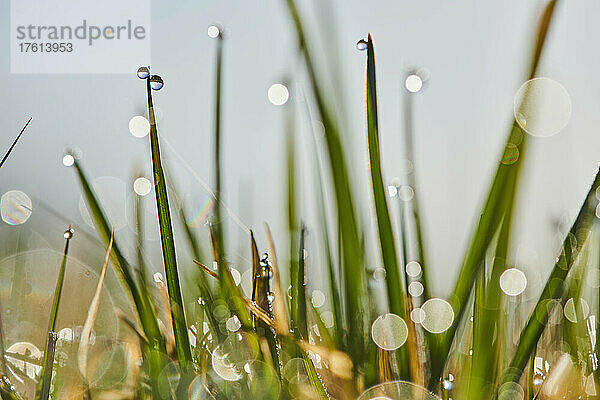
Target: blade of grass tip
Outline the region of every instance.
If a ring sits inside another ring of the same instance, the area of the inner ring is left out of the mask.
[[[532,312],[526,325],[521,332],[516,350],[509,367],[503,376],[502,383],[511,382],[518,382],[521,376],[529,358],[546,326],[549,314],[548,302],[554,300],[562,300],[564,293],[564,284],[567,276],[585,243],[595,218],[595,210],[597,201],[595,197],[595,192],[600,186],[600,175],[598,172],[573,225],[563,243],[560,255]]]
[[[168,196],[164,172],[162,167],[157,127],[155,118],[150,80],[149,76],[146,80],[146,88],[148,111],[150,122],[150,138],[155,192],[164,265],[170,304],[177,355],[180,366],[186,374],[191,372],[192,366],[192,359],[187,325],[185,315],[177,265],[175,248]]]
[[[74,235],[70,225],[64,234],[65,242],[64,250],[53,298],[50,314],[47,332],[47,337],[45,345],[45,350],[42,363],[43,367],[41,372],[42,378],[39,382],[38,386],[36,399],[41,400],[47,400],[49,395],[50,385],[54,361],[54,348],[57,339],[56,332],[56,324],[64,280],[66,269],[70,241]]]
[[[270,280],[272,276],[272,269],[267,257],[260,259],[256,242],[252,230],[251,232],[251,246],[253,270],[253,285],[252,300],[260,308],[272,319],[273,313],[270,297],[271,298]],[[281,364],[279,354],[279,345],[274,331],[271,327],[259,320],[254,319],[254,323],[256,331],[259,337],[265,338],[267,342],[270,355],[274,366],[280,376],[281,372]]]
[[[31,121],[33,117],[30,117],[28,121],[27,121],[25,125],[17,136],[8,150],[5,154],[0,162],[0,168],[2,167],[7,160],[12,151],[21,137],[24,132]]]
[[[87,376],[87,363],[91,334],[97,315],[100,303],[101,295],[110,257],[114,236],[114,231],[108,246],[100,276],[98,282],[96,290],[90,304],[89,310],[84,324],[82,329],[80,342],[79,344],[77,357],[79,372],[82,378],[84,385],[84,399],[91,399],[91,397]]]
[[[149,344],[156,350],[166,354],[166,350],[163,338],[159,328],[158,323],[149,298],[144,296],[136,283],[131,271],[132,269],[119,247],[116,239],[112,245],[113,265],[119,274],[134,302],[138,316],[144,332],[149,341]],[[75,170],[79,179],[86,202],[98,233],[105,245],[109,243],[112,230],[105,213],[101,206],[93,189],[78,160],[75,160],[74,164]]]
[[[394,236],[392,228],[382,175],[379,142],[376,77],[374,49],[372,38],[369,33],[367,43],[366,101],[367,105],[367,126],[368,146],[373,196],[379,236],[380,249],[386,273],[386,280],[388,299],[390,311],[409,323],[405,306],[405,294],[402,288]],[[401,379],[405,379],[411,375],[407,369],[409,365],[407,348],[403,345],[398,352],[398,366]]]
[[[415,164],[413,142],[413,101],[414,93],[405,89],[404,104],[404,116],[405,128],[404,132],[406,161],[413,165],[407,173],[408,186],[414,189],[412,198],[406,201],[410,204],[412,211],[412,217],[416,239],[416,260],[421,266],[421,275],[419,279],[423,286],[423,292],[422,297],[425,302],[431,297],[429,289],[429,283],[427,270],[426,253],[424,243],[421,220],[419,210],[419,203],[418,199],[419,191],[417,190],[416,181]]]
[[[281,284],[280,271],[273,238],[269,226],[265,222],[265,229],[268,242],[270,258],[273,275],[273,311],[276,328],[276,332],[289,332],[289,326],[287,316],[286,307]]]
[[[488,247],[504,213],[500,206],[504,198],[509,179],[510,172],[519,164],[519,160],[512,164],[506,164],[500,163],[497,169],[470,245],[468,249],[451,296],[449,300],[455,314],[454,324],[442,336],[439,352],[432,359],[430,379],[430,388],[438,386],[443,368],[458,326],[463,316],[470,292]],[[555,8],[557,0],[551,0],[546,7],[539,23],[532,60],[529,73],[529,79],[535,77],[539,62]],[[506,145],[516,146],[525,144],[527,137],[523,133],[517,123],[513,119],[513,126]]]
[[[339,230],[341,239],[345,302],[347,302],[346,313],[346,321],[348,326],[353,328],[348,331],[348,350],[356,364],[358,371],[367,361],[367,325],[369,319],[367,305],[364,299],[366,295],[366,277],[358,224],[348,172],[347,166],[340,134],[334,115],[331,110],[327,107],[323,89],[318,81],[310,50],[307,46],[303,25],[294,0],[285,0],[289,12],[295,27],[300,52],[304,59],[315,99],[325,130],[325,135],[336,200]]]

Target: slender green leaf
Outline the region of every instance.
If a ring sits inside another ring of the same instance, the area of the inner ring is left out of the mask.
[[[29,124],[31,122],[32,118],[30,117],[28,121],[27,121],[25,125],[19,133],[5,154],[0,162],[0,168],[2,167],[7,160],[9,156],[19,140]]]

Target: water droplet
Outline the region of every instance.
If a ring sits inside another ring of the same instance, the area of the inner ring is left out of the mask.
[[[147,136],[150,131],[150,122],[143,116],[138,115],[131,118],[129,122],[129,130],[131,134],[135,137],[140,138]]]
[[[221,35],[221,31],[219,27],[215,25],[208,26],[207,33],[210,38],[216,38]]]
[[[226,327],[229,331],[234,332],[238,331],[241,327],[241,324],[237,316],[233,316],[229,318],[228,318],[226,322]]]
[[[421,324],[429,333],[441,333],[450,328],[454,320],[454,312],[450,304],[445,300],[438,298],[432,298],[424,303],[421,308],[425,314],[425,317]]]
[[[321,314],[321,317],[324,323],[327,328],[332,328],[334,325],[334,316],[333,312],[329,311],[326,311]]]
[[[498,393],[498,400],[523,400],[525,395],[523,388],[517,383],[513,382],[508,382],[500,386]]]
[[[12,190],[5,193],[0,199],[0,213],[3,221],[10,225],[19,225],[25,223],[31,215],[33,210],[32,201],[24,192],[16,190]]]
[[[519,151],[517,146],[511,143],[509,143],[505,149],[505,151],[501,160],[502,164],[509,165],[513,164],[518,160],[519,156]]]
[[[280,83],[277,83],[270,86],[267,93],[269,101],[274,105],[280,106],[285,104],[289,98],[289,92],[288,88],[284,85]]]
[[[398,194],[398,187],[393,185],[389,185],[388,188],[388,192],[389,196],[393,198],[394,197]]]
[[[143,177],[139,177],[134,180],[133,187],[135,193],[140,196],[145,196],[151,192],[152,188],[152,183],[147,178]]]
[[[158,272],[156,272],[155,274],[154,272],[153,278],[156,283],[163,283],[163,277],[162,273]]]
[[[423,310],[420,308],[416,308],[411,311],[410,316],[411,320],[416,323],[420,323],[419,324],[423,322],[425,318],[425,314]]]
[[[514,99],[514,116],[517,123],[524,131],[533,136],[542,137],[549,137],[555,135],[565,128],[568,123],[571,116],[572,107],[570,97],[565,88],[559,83],[549,78],[542,77],[532,79],[524,83],[517,92]]]
[[[146,66],[140,66],[137,71],[137,75],[139,79],[146,79],[150,75],[150,71],[148,67]]]
[[[63,236],[64,236],[65,239],[70,239],[72,238],[74,234],[74,230],[70,228],[65,231]]]
[[[162,78],[158,75],[152,75],[150,78],[150,85],[152,89],[157,91],[162,89],[164,85],[164,82]]]
[[[500,277],[500,288],[506,295],[511,296],[517,296],[524,292],[526,288],[527,284],[527,279],[525,275],[521,270],[514,268],[509,268],[502,273]]]
[[[404,320],[400,317],[390,313],[379,316],[373,323],[371,329],[372,338],[376,345],[385,350],[391,351],[399,348],[405,343],[408,337],[408,329]]]
[[[422,88],[423,84],[423,80],[422,79],[419,75],[415,74],[411,74],[406,78],[405,82],[405,86],[408,91],[412,93],[414,93],[419,92]]]
[[[363,39],[360,39],[356,44],[356,48],[360,51],[364,51],[368,48],[368,44],[367,40]]]
[[[409,201],[413,199],[414,195],[414,191],[412,187],[408,185],[401,185],[398,190],[398,194],[401,200],[405,201]]]
[[[72,154],[67,154],[63,156],[62,161],[63,165],[69,167],[73,165],[75,160]]]

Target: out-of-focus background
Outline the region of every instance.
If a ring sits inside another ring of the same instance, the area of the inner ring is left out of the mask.
[[[404,79],[411,68],[424,68],[429,74],[421,92],[413,94],[416,189],[420,202],[434,294],[443,296],[450,290],[512,121],[514,96],[525,79],[534,30],[543,2],[535,0],[508,0],[500,2],[421,0],[381,0],[374,2],[346,1],[300,1],[310,28],[309,33],[323,67],[332,67],[335,53],[343,93],[329,93],[345,107],[344,140],[357,189],[371,268],[380,266],[369,184],[365,129],[365,54],[356,49],[356,41],[372,32],[377,60],[380,128],[384,175],[387,182],[402,173],[402,146]],[[284,117],[294,107],[296,111],[296,141],[299,153],[301,217],[312,230],[308,246],[318,252],[311,129],[319,127],[318,116],[308,116],[302,93],[311,98],[303,66],[298,57],[290,19],[281,0],[200,2],[187,0],[175,2],[151,1],[151,60],[139,60],[165,79],[165,87],[155,95],[163,153],[188,213],[197,217],[191,224],[207,239],[202,220],[210,197],[200,181],[212,186],[215,41],[207,35],[207,28],[216,22],[224,27],[223,159],[225,203],[243,224],[228,216],[227,233],[230,257],[242,272],[250,267],[248,234],[240,225],[256,230],[260,247],[267,249],[262,222],[271,224],[282,259],[286,258],[287,244],[285,188]],[[31,124],[0,174],[0,191],[21,190],[31,198],[33,213],[24,225],[0,224],[1,256],[38,249],[62,250],[62,233],[70,220],[79,229],[72,244],[72,256],[87,260],[94,271],[101,267],[102,247],[94,241],[74,170],[62,164],[65,147],[78,148],[85,171],[93,179],[122,241],[133,243],[132,178],[137,171],[150,172],[148,138],[132,137],[127,124],[134,115],[146,115],[144,84],[131,74],[11,74],[9,57],[0,60],[1,149],[6,149],[31,115]],[[579,208],[600,158],[600,112],[600,81],[596,79],[600,57],[595,50],[600,27],[596,22],[600,4],[592,0],[560,3],[539,74],[560,82],[569,92],[573,113],[566,128],[550,138],[532,138],[519,192],[512,262],[529,272],[531,283],[549,272],[563,234]],[[149,262],[154,271],[162,269],[153,194],[146,196]],[[284,108],[271,104],[266,96],[270,85],[287,81],[292,96]],[[9,26],[9,1],[0,2],[0,24]],[[321,288],[317,272],[307,278],[312,288]],[[8,55],[9,36],[0,39],[0,52]],[[311,257],[308,268],[319,270],[319,257]]]

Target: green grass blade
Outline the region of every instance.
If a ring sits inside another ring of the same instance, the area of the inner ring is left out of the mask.
[[[132,298],[145,335],[154,347],[164,353],[166,353],[164,342],[158,326],[157,320],[151,307],[150,300],[142,295],[134,279],[131,266],[123,255],[123,253],[115,240],[112,247],[113,263]],[[83,194],[89,211],[97,231],[102,241],[107,245],[110,240],[112,230],[105,213],[101,206],[93,189],[78,160],[75,160],[74,166],[81,185]]]
[[[585,243],[595,218],[595,209],[597,201],[594,194],[600,185],[600,175],[598,172],[575,221],[563,243],[561,253],[551,273],[535,307],[525,327],[521,333],[518,345],[509,367],[504,374],[502,382],[518,382],[530,356],[534,349],[546,325],[549,314],[548,302],[552,300],[559,300],[563,298],[565,281],[567,276]]]
[[[42,378],[39,382],[36,399],[41,400],[47,400],[49,395],[54,361],[54,350],[57,338],[56,331],[56,324],[66,269],[70,241],[73,236],[73,232],[70,226],[64,233],[65,241],[65,245],[61,264],[54,293],[50,314],[47,332],[47,339],[45,345],[45,349],[42,362],[43,368],[41,372]]]
[[[381,253],[386,274],[386,280],[388,299],[390,311],[409,323],[405,306],[405,294],[402,288],[400,273],[395,245],[395,241],[387,203],[381,168],[379,141],[376,78],[374,48],[372,38],[369,33],[367,44],[367,71],[366,75],[367,129],[369,158],[372,186]],[[398,350],[398,365],[400,378],[407,379],[410,375],[408,371],[408,353],[405,345]]]
[[[11,153],[14,148],[24,132],[31,121],[32,119],[31,116],[15,139],[12,144],[7,151],[0,162],[0,168],[2,167],[7,160]]]
[[[295,27],[299,48],[304,58],[313,92],[322,122],[325,128],[325,138],[335,194],[342,253],[342,263],[344,274],[344,300],[347,304],[346,311],[347,326],[352,327],[348,332],[347,349],[355,363],[360,369],[367,360],[366,354],[367,338],[368,310],[364,301],[366,293],[366,272],[364,268],[362,249],[356,212],[341,138],[337,123],[331,109],[327,107],[323,89],[319,83],[313,62],[311,52],[307,46],[303,25],[294,0],[285,0]]]
[[[187,327],[177,265],[173,231],[165,175],[162,167],[158,135],[152,97],[152,91],[149,77],[146,81],[147,100],[150,123],[150,138],[155,192],[164,265],[170,304],[174,335],[178,361],[183,371],[188,374],[192,368],[192,360]]]
[[[518,160],[513,164],[508,165],[500,163],[493,179],[490,190],[481,213],[475,232],[459,273],[458,278],[449,301],[455,313],[454,322],[450,329],[443,334],[439,349],[432,358],[432,363],[429,387],[433,388],[437,386],[458,326],[464,314],[472,288],[478,272],[490,243],[499,225],[504,214],[503,201],[506,206],[506,191],[510,184],[511,171],[515,169],[522,162]],[[548,3],[541,19],[535,42],[534,53],[529,73],[530,80],[535,76],[557,1],[553,0]],[[506,145],[525,144],[527,137],[523,133],[518,125],[514,122]]]

